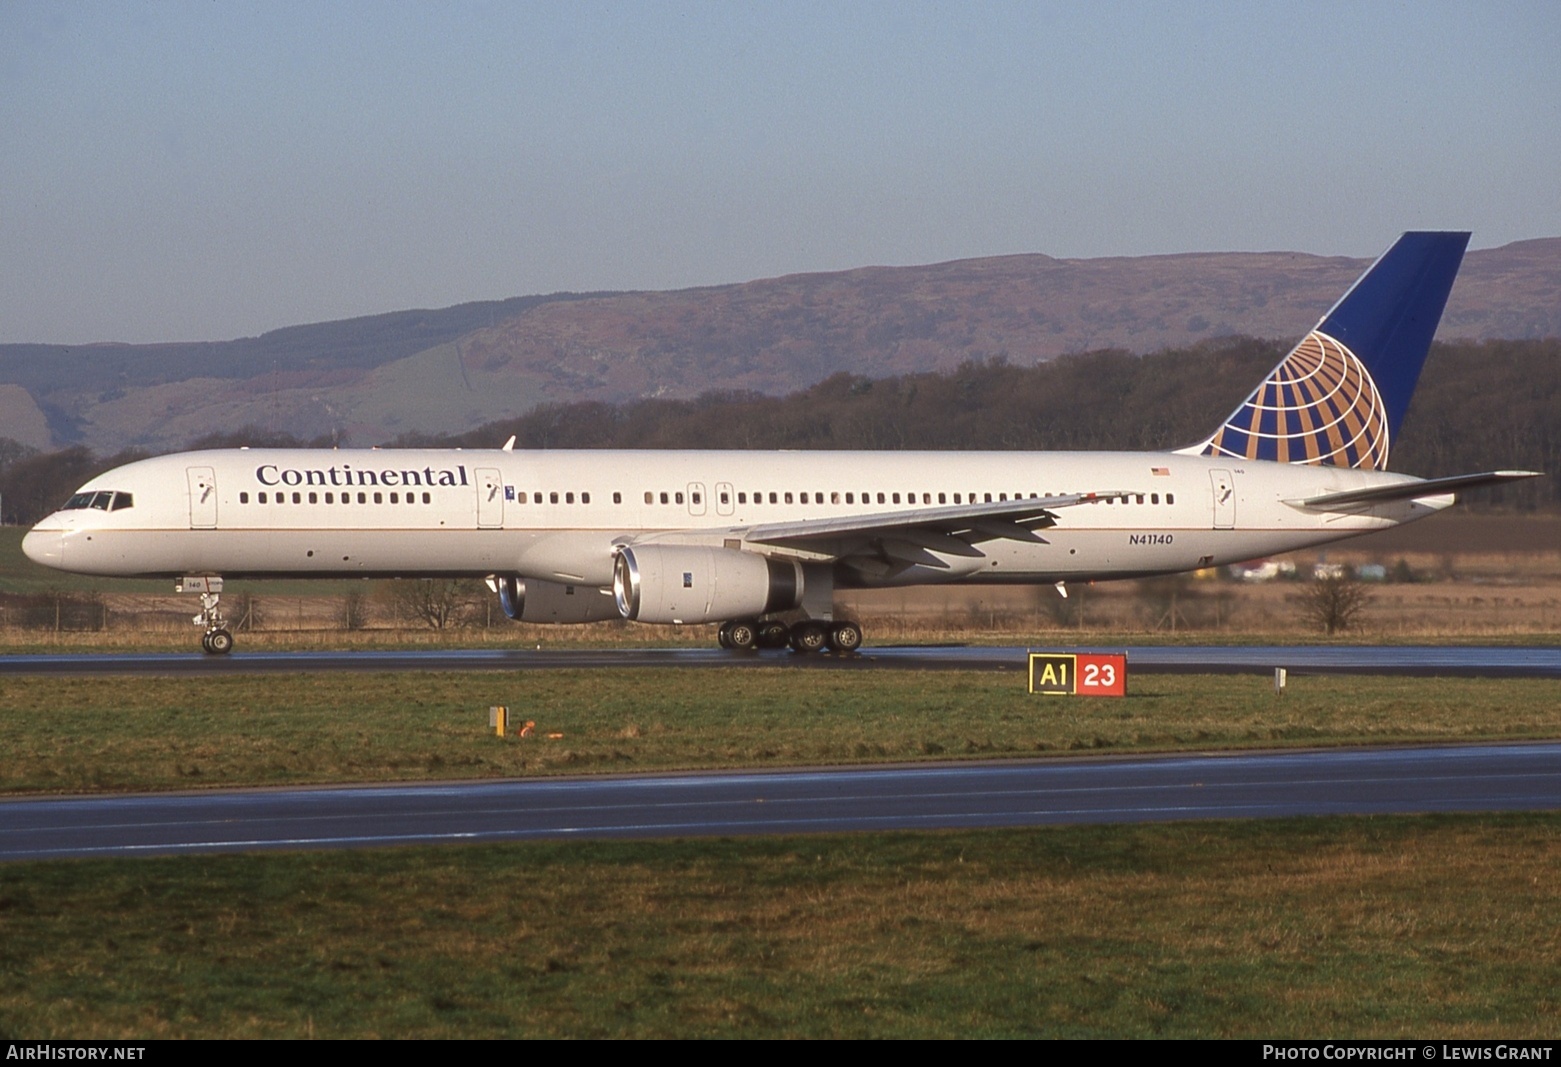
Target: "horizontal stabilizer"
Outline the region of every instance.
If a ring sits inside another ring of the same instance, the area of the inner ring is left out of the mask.
[[[1423,480],[1419,479],[1362,489],[1332,493],[1302,500],[1287,502],[1297,506],[1320,510],[1328,510],[1356,505],[1366,505],[1442,495],[1453,491],[1545,476],[1542,472],[1520,471],[1496,471]]]

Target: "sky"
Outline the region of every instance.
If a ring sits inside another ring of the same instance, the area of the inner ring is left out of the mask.
[[[1409,228],[1473,229],[1476,249],[1561,232],[1561,3],[1537,2],[1196,3],[632,2],[80,2],[0,0],[0,342],[220,341],[294,324],[535,293],[689,287],[876,264],[905,265],[1014,253],[1088,257],[1228,250],[1288,250],[1367,258]]]

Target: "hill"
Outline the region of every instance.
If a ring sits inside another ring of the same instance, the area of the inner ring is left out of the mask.
[[[536,296],[294,327],[247,339],[187,345],[0,346],[0,387],[11,385],[7,409],[27,413],[32,438],[41,411],[53,447],[84,441],[101,453],[130,447],[169,450],[203,435],[250,426],[298,437],[371,444],[410,434],[452,433],[557,403],[691,397],[715,390],[786,394],[842,372],[873,378],[953,369],[968,362],[998,359],[1026,367],[1069,353],[1110,348],[1145,354],[1233,335],[1297,339],[1364,269],[1366,261],[1291,253],[1198,253],[1134,258],[1061,259],[1035,254],[802,275],[681,291]],[[1438,336],[1444,339],[1526,339],[1561,336],[1561,237],[1516,243],[1468,254]]]

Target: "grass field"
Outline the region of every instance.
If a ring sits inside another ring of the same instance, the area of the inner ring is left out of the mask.
[[[1141,676],[1123,700],[1030,697],[1020,672],[832,672],[747,668],[692,671],[663,669],[172,678],[0,678],[0,793],[108,791],[890,761],[1053,754],[1550,737],[1561,736],[1561,701],[1549,681],[1307,677],[1294,679],[1283,698],[1264,677]],[[535,721],[535,737],[495,739],[487,730],[488,706],[506,704],[516,722]]]
[[[38,1038],[189,1037],[833,1036],[852,1037],[1556,1037],[1561,1031],[1561,815],[1302,820],[683,842],[558,844],[0,866],[0,1033]]]

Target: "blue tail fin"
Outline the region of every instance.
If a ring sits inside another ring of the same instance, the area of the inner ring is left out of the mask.
[[[1366,271],[1311,332],[1207,441],[1183,452],[1305,464],[1386,469],[1390,448],[1407,408],[1470,236],[1460,232],[1407,232]]]

